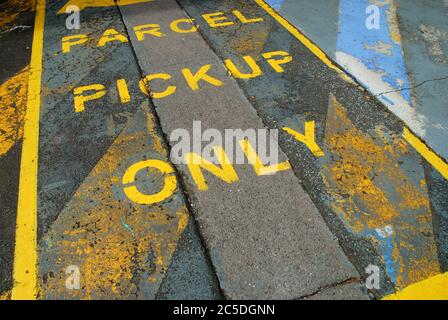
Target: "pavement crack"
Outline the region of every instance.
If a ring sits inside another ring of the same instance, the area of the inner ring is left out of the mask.
[[[208,266],[213,276],[214,285],[218,299],[225,299],[226,296],[224,290],[221,286],[215,266],[213,265],[210,253],[207,249],[206,243],[201,232],[200,233],[201,228],[196,218],[197,214],[192,196],[187,193],[186,182],[184,178],[175,165],[170,161],[171,147],[167,135],[163,129],[159,116],[157,112],[157,108],[152,98],[151,91],[148,85],[146,85],[148,92],[148,99],[150,110],[154,118],[155,129],[157,133],[161,138],[163,147],[167,150],[167,158],[174,171],[178,184],[178,189],[182,195],[187,209],[191,216],[195,231],[198,235],[199,240]],[[129,41],[129,46],[138,67],[141,79],[144,80],[146,75],[145,75],[137,55],[135,48],[131,39],[130,34],[121,10],[118,4],[118,0],[114,0],[122,23],[124,27],[124,31]],[[185,11],[184,9],[186,16],[188,16]]]
[[[295,300],[301,300],[311,298],[317,295],[323,291],[330,289],[335,288],[339,286],[356,283],[360,283],[362,282],[360,278],[356,277],[352,277],[345,280],[335,283],[327,285],[320,287],[312,293],[304,295],[294,299]]]
[[[373,96],[377,97],[382,95],[391,93],[400,92],[404,91],[413,90],[426,84],[427,83],[438,81],[447,80],[448,78],[448,76],[444,77],[438,78],[436,78],[423,81],[414,86],[400,89],[382,92],[375,95]]]

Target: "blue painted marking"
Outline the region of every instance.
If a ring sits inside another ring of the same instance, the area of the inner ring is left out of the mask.
[[[123,226],[123,227],[131,233],[134,238],[135,236],[134,231],[132,227],[126,223],[125,223],[123,219],[122,218],[120,219]]]
[[[284,1],[285,0],[266,0],[266,4],[267,3],[273,8],[276,10],[280,10],[282,5]]]
[[[387,104],[392,105],[392,106],[396,104],[391,100],[385,96],[383,94],[380,98],[381,100]]]
[[[370,0],[340,0],[339,19],[339,33],[337,41],[337,50],[350,55],[358,59],[370,70],[383,73],[382,80],[390,84],[393,88],[398,90],[409,87],[409,82],[404,61],[403,52],[400,44],[395,43],[392,38],[388,24],[387,12],[391,7],[387,4],[380,7],[380,28],[369,30],[366,26],[366,20],[368,16],[366,12],[367,7],[372,4]],[[390,48],[388,53],[382,53],[368,48],[372,48],[380,44]],[[411,98],[409,89],[402,92],[402,94],[405,99],[410,103]],[[364,84],[369,88],[369,83]],[[390,102],[384,101],[389,104]]]
[[[361,233],[363,237],[367,238],[370,237],[374,237],[379,243],[378,247],[379,249],[379,254],[383,257],[383,261],[385,266],[385,271],[387,275],[393,283],[396,283],[397,274],[397,270],[399,270],[399,261],[395,261],[393,254],[394,249],[393,234],[386,234],[384,231],[386,230],[368,230]]]
[[[380,28],[371,30],[366,27],[366,20],[368,16],[366,12],[367,7],[372,4],[370,0],[339,0],[339,28],[336,51],[343,52],[357,59],[370,70],[382,74],[382,80],[390,85],[393,89],[398,90],[409,87],[409,82],[404,61],[403,52],[401,45],[393,41],[388,22],[387,12],[391,8],[387,3],[379,7],[380,11]],[[384,262],[386,271],[392,282],[396,282],[397,274],[399,267],[399,261],[395,261],[393,254],[394,247],[393,234],[387,234],[374,230],[366,230],[362,235],[366,237],[374,237],[379,243],[378,248]],[[269,5],[278,11],[281,9],[284,0],[265,0]],[[406,101],[410,102],[411,98],[410,90],[405,90],[400,93]],[[386,105],[393,106],[395,103],[383,95],[380,98]],[[380,45],[388,50],[381,52],[373,49]],[[363,84],[369,89],[369,82]],[[332,52],[326,52],[332,56],[334,56]],[[349,227],[348,221],[343,222]]]
[[[380,236],[376,233],[375,235],[377,240],[381,241],[379,247],[384,260],[386,273],[389,277],[392,282],[396,284],[396,280],[398,265],[398,261],[395,261],[393,255],[394,246],[392,236],[393,235],[389,235],[385,238]]]

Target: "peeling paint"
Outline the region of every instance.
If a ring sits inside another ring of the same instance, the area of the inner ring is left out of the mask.
[[[66,10],[69,6],[75,6],[82,10],[86,8],[93,7],[104,7],[120,5],[127,5],[136,4],[140,3],[154,1],[152,0],[69,0],[58,12],[58,14],[64,14]]]
[[[30,0],[9,0],[4,3],[0,5],[0,28],[2,28],[13,22],[22,12],[28,11],[34,9],[34,2],[36,1]]]
[[[374,44],[375,45],[364,44],[364,47],[368,50],[372,50],[376,52],[377,53],[379,53],[391,56],[392,54],[392,45],[390,44],[385,43],[381,41],[379,41]]]
[[[350,230],[359,235],[376,239],[379,249],[382,253],[387,273],[396,284],[400,288],[427,278],[440,272],[435,241],[432,228],[432,216],[422,167],[414,167],[405,160],[411,153],[410,147],[404,139],[387,131],[384,127],[377,127],[376,131],[366,134],[355,127],[347,116],[344,108],[333,97],[326,124],[326,145],[331,155],[325,158],[322,174],[326,185],[333,198],[330,205],[338,214]]]
[[[169,265],[178,241],[188,222],[188,213],[178,194],[173,202],[151,206],[143,206],[133,203],[122,194],[121,175],[126,167],[146,155],[145,141],[154,141],[152,116],[138,112],[135,117],[148,116],[148,131],[134,132],[133,121],[128,122],[131,127],[121,134],[78,189],[71,200],[59,216],[42,242],[41,269],[43,273],[41,287],[43,297],[50,298],[58,297],[90,299],[107,298],[142,298],[155,295]],[[64,268],[70,265],[80,266],[82,289],[69,291],[65,287],[65,277]],[[139,182],[151,190],[157,188],[162,178],[154,173],[148,182]]]
[[[447,58],[444,51],[442,47],[442,41],[448,41],[448,33],[440,30],[434,26],[430,25],[426,25],[422,24],[420,27],[420,30],[424,39],[427,43],[427,48],[428,54],[433,60],[436,63],[447,64]]]
[[[23,120],[26,104],[26,97],[29,73],[28,66],[20,71],[15,75],[0,85],[0,157],[4,156],[22,137],[23,133]]]
[[[409,125],[411,129],[422,137],[424,138],[428,122],[425,116],[417,112],[406,99],[402,96],[401,92],[397,90],[389,84],[383,80],[384,73],[380,71],[375,71],[370,69],[360,60],[344,52],[336,52],[337,59],[350,73],[355,74],[358,80],[364,85],[366,85],[373,94],[378,95],[383,102],[388,105],[389,109]]]
[[[5,292],[1,294],[0,295],[0,301],[5,300],[10,300],[11,298],[11,293],[12,292],[9,291]]]

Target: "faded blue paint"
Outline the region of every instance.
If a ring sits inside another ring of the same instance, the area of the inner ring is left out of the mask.
[[[267,0],[266,2],[272,7],[277,10],[280,10],[282,5],[284,1],[285,0]]]
[[[128,230],[132,235],[134,239],[135,237],[135,236],[133,228],[128,224],[123,221],[123,219],[120,219],[123,226],[126,230]]]
[[[366,12],[367,7],[372,4],[370,0],[339,0],[339,31],[337,37],[337,41],[336,48],[329,46],[324,39],[324,35],[318,35],[318,39],[312,38],[315,41],[327,51],[330,47],[332,52],[326,52],[336,60],[335,52],[343,52],[357,59],[370,70],[382,74],[382,80],[391,86],[395,90],[399,90],[409,88],[409,81],[406,70],[401,44],[393,42],[387,16],[391,6],[386,3],[379,7],[380,11],[380,28],[371,30],[367,29],[366,24],[366,20],[369,16]],[[286,0],[266,0],[266,2],[289,20],[291,19],[294,24],[313,36],[315,30],[307,24],[303,18],[296,22],[294,17],[300,17],[300,8],[309,14],[316,14],[312,11],[312,7],[322,12],[322,8],[317,5],[309,7],[307,3],[299,4],[295,3],[291,4]],[[387,54],[372,49],[379,44],[391,47]],[[411,90],[404,90],[401,94],[407,102],[411,101]],[[385,104],[393,106],[394,102],[382,95],[381,98]],[[363,83],[373,93],[369,80]],[[322,17],[318,16],[319,21],[322,23]]]
[[[401,44],[393,42],[387,16],[390,6],[386,3],[380,7],[380,28],[369,30],[366,26],[366,19],[370,16],[366,12],[367,7],[372,3],[368,0],[340,0],[339,7],[339,32],[337,40],[337,50],[350,55],[361,61],[367,68],[375,72],[383,73],[382,80],[391,85],[394,89],[398,90],[409,87],[409,82],[404,61],[403,52]],[[390,51],[386,54],[372,49],[379,44],[390,46]],[[401,95],[410,103],[411,98],[411,94],[409,90],[404,90]],[[393,104],[393,102],[382,97],[386,104]],[[362,83],[369,89],[369,83]]]
[[[384,260],[386,274],[387,274],[392,282],[396,284],[397,271],[398,265],[398,261],[395,260],[393,256],[394,245],[393,240],[393,235],[389,234],[385,235],[377,230],[376,229],[374,236],[379,242],[379,249]]]

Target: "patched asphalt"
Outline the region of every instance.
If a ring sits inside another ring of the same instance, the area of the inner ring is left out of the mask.
[[[367,265],[380,267],[381,289],[369,291],[370,297],[382,297],[447,270],[448,186],[446,179],[408,143],[404,124],[360,86],[351,82],[329,67],[255,1],[231,0],[225,1],[157,1],[121,6],[86,7],[81,11],[82,29],[70,31],[65,28],[66,14],[57,14],[63,3],[47,0],[41,98],[38,176],[38,276],[39,298],[202,299],[236,298],[313,299],[369,299],[364,283]],[[190,132],[194,121],[201,121],[202,129],[279,129],[280,162],[287,161],[292,165],[270,175],[260,175],[251,164],[234,165],[236,178],[220,178],[202,167],[206,188],[200,185],[190,166],[170,162],[169,152],[175,143],[168,138],[176,129],[183,128]],[[21,144],[19,135],[14,143],[1,142],[0,169],[2,177],[0,235],[0,294],[8,294],[12,288],[15,217]],[[13,63],[2,62],[0,79],[5,88],[29,62],[29,49],[33,28],[19,28],[0,34],[2,54]],[[241,73],[249,73],[246,57],[251,57],[262,72],[248,79],[243,79],[224,67],[228,58]],[[82,277],[80,290],[68,290],[66,286],[66,268],[73,265],[79,267]],[[14,88],[2,96],[2,110],[14,100],[24,101],[25,91]],[[146,197],[169,185],[167,176],[174,177],[175,187],[161,200],[152,202]],[[194,89],[185,76],[209,65],[207,73],[211,78],[202,78]],[[300,139],[312,122],[317,150]],[[63,49],[63,37],[85,35],[85,41]],[[76,104],[75,91],[88,87],[81,95],[102,94],[81,104]],[[153,160],[165,164],[171,173],[162,176],[156,167],[144,165]],[[32,24],[33,11],[26,10],[14,24]],[[123,180],[130,168],[142,165],[131,182]],[[135,28],[142,25],[153,30],[137,37]],[[119,93],[117,80],[126,86],[129,96],[125,102],[123,90]],[[275,67],[270,59],[292,58]],[[173,30],[172,22],[183,18],[178,31]],[[159,74],[148,83],[140,79],[153,74]],[[156,97],[169,86],[176,91]],[[103,33],[112,30],[107,40]]]

